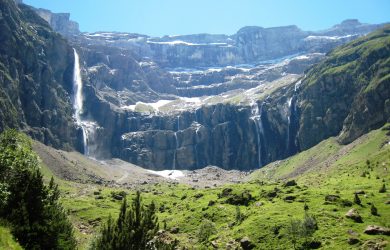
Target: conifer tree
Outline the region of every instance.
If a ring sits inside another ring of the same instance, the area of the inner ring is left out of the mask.
[[[110,216],[106,224],[102,227],[101,232],[92,245],[92,249],[102,249],[106,250],[115,249],[122,249],[137,250],[150,249],[150,242],[156,234],[159,227],[156,215],[156,207],[153,202],[146,207],[142,203],[140,192],[138,191],[130,206],[128,208],[126,197],[123,201],[118,218],[115,223]]]
[[[12,232],[22,246],[26,249],[76,249],[76,242],[73,233],[73,228],[67,217],[65,212],[58,201],[59,195],[58,187],[54,182],[53,178],[47,187],[44,183],[42,175],[39,169],[39,163],[38,158],[32,150],[31,140],[26,136],[14,130],[6,130],[0,137],[0,185],[6,192],[1,195],[5,198],[0,207],[0,217],[7,220],[12,225]]]

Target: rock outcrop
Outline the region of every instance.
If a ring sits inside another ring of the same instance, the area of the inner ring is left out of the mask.
[[[52,31],[48,24],[27,6],[22,4],[17,7],[13,0],[0,0],[0,7],[0,98],[0,131],[6,128],[18,128],[28,133],[34,138],[53,146],[70,149],[77,147],[78,131],[72,117],[72,107],[70,99],[72,91],[72,69],[74,60],[71,47],[60,35]]]
[[[336,47],[383,26],[384,25],[376,25],[362,24],[355,20],[347,20],[340,24],[335,26],[328,30],[316,32],[303,31],[294,25],[281,27],[264,28],[255,26],[242,28],[237,33],[230,36],[226,35],[202,34],[179,36],[168,36],[157,38],[139,34],[108,32],[86,33],[82,34],[78,39],[84,43],[91,43],[101,45],[109,43],[112,46],[133,50],[140,58],[145,57],[151,58],[155,62],[164,68],[188,68],[217,67],[231,65],[248,64],[255,65],[262,61],[272,61],[278,58],[287,57],[296,54],[312,53],[315,52],[325,53]]]
[[[44,9],[35,9],[36,13],[48,23],[53,29],[55,31],[65,36],[67,36],[76,35],[80,33],[79,29],[79,25],[77,22],[70,20],[70,14],[68,13],[54,13],[48,10]]]
[[[94,124],[93,138],[88,138],[94,145],[95,157],[118,157],[147,168],[156,169],[195,169],[213,165],[229,169],[253,169],[273,161],[287,157],[312,146],[329,137],[338,135],[341,143],[347,143],[370,130],[381,126],[390,118],[390,93],[389,78],[390,30],[389,26],[334,50],[324,57],[324,53],[379,26],[361,24],[354,20],[347,21],[326,31],[307,32],[293,26],[275,28],[245,27],[232,36],[205,34],[156,38],[135,34],[110,32],[80,35],[76,24],[69,21],[69,15],[58,15],[42,10],[37,10],[44,19],[23,3],[18,8],[13,0],[1,0],[0,33],[0,130],[10,127],[20,128],[39,140],[55,147],[80,150],[84,137],[72,118],[73,73],[74,59],[72,47],[76,47],[80,60],[84,99],[82,118]],[[49,27],[48,23],[56,30],[69,38],[72,45]],[[155,108],[165,102],[171,102],[170,107]],[[180,67],[192,67],[188,71]]]

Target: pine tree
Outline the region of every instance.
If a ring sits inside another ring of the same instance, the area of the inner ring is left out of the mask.
[[[95,240],[92,245],[92,249],[103,249],[107,250],[114,249],[131,249],[138,250],[149,249],[150,243],[157,232],[159,227],[156,215],[156,207],[153,202],[148,206],[144,206],[142,203],[140,192],[138,191],[129,208],[126,199],[123,200],[118,218],[114,223],[110,217],[106,224],[102,228],[100,234]]]
[[[0,183],[6,190],[5,200],[0,207],[0,216],[8,221],[12,226],[12,232],[22,246],[27,249],[72,249],[76,248],[76,242],[73,233],[73,228],[67,217],[65,212],[58,201],[59,195],[58,187],[54,182],[53,178],[47,187],[43,182],[43,178],[39,168],[39,163],[38,158],[32,150],[30,138],[13,130],[9,130],[0,135]]]

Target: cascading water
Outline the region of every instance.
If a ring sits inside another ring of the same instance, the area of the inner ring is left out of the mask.
[[[291,108],[293,97],[292,97],[288,99],[287,104],[288,110],[287,117],[287,121],[286,144],[286,148],[287,152],[289,152],[290,146],[290,132],[291,122],[292,110]]]
[[[260,168],[262,165],[261,151],[262,149],[261,145],[262,137],[264,137],[263,132],[262,116],[262,112],[263,102],[260,107],[260,109],[257,102],[254,102],[252,105],[251,115],[250,119],[254,122],[257,136],[257,142],[258,148],[257,146],[258,164]]]
[[[199,160],[198,151],[198,143],[199,135],[199,131],[201,127],[201,124],[200,124],[196,122],[196,127],[197,125],[195,132],[196,137],[195,141],[196,139],[195,148],[195,154],[196,161],[195,163],[197,168]]]
[[[175,133],[174,131],[175,143],[175,150],[173,156],[172,170],[175,170],[176,168],[176,161],[178,145],[178,141],[177,132],[178,131],[180,130],[180,116],[177,116],[177,130]]]
[[[90,156],[92,152],[96,152],[96,146],[94,142],[96,131],[98,127],[96,123],[92,121],[83,120],[81,116],[83,112],[83,85],[79,60],[79,56],[75,48],[74,51],[74,59],[73,86],[73,94],[74,92],[73,101],[73,106],[75,111],[74,116],[76,120],[76,124],[82,129],[83,140],[83,151],[84,155]]]
[[[297,123],[299,122],[297,116],[297,93],[299,89],[302,82],[302,80],[300,80],[295,83],[294,90],[292,97],[289,98],[287,102],[287,121],[286,150],[287,154],[291,155],[292,154],[297,152],[299,147],[296,140],[297,132]]]
[[[73,106],[75,111],[74,116],[76,120],[76,124],[81,127],[82,131],[83,139],[83,152],[84,154],[88,154],[87,140],[87,135],[85,127],[82,124],[81,115],[83,111],[83,103],[82,86],[82,82],[80,69],[79,60],[79,56],[76,50],[74,48],[74,62],[73,83],[73,94],[74,92],[73,101]]]

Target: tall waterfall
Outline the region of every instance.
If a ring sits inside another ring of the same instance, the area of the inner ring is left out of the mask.
[[[176,168],[176,161],[177,155],[178,143],[177,131],[179,131],[180,129],[180,116],[177,116],[177,130],[175,133],[174,131],[175,143],[175,150],[173,155],[172,170],[175,170]]]
[[[260,107],[260,109],[257,102],[254,102],[252,105],[251,115],[250,119],[254,122],[256,130],[257,138],[257,148],[258,162],[258,166],[261,167],[262,165],[262,160],[261,156],[262,146],[261,148],[262,139],[264,136],[263,132],[264,133],[262,121],[262,112],[263,102]]]
[[[291,119],[293,114],[292,105],[293,97],[292,97],[288,99],[287,104],[288,109],[287,118],[287,124],[286,141],[286,148],[287,152],[289,152],[290,146],[290,137],[291,123]]]
[[[86,128],[85,127],[81,119],[81,115],[83,111],[83,97],[82,90],[83,86],[79,61],[79,56],[76,50],[74,48],[74,59],[73,84],[73,94],[74,92],[73,100],[73,106],[75,111],[74,116],[76,120],[77,125],[81,127],[82,131],[83,139],[83,153],[87,155],[88,155],[87,136]]]
[[[297,132],[299,124],[297,123],[299,123],[297,115],[297,94],[300,88],[302,81],[301,79],[295,83],[293,95],[287,101],[287,123],[286,144],[286,151],[288,155],[298,152],[299,148],[299,146],[297,142]]]
[[[78,52],[74,49],[74,61],[73,84],[73,94],[74,92],[73,101],[73,107],[75,111],[74,116],[76,120],[76,124],[82,129],[83,140],[83,151],[84,155],[92,156],[91,155],[96,152],[97,146],[95,142],[96,131],[98,127],[96,122],[85,120],[82,118],[83,108],[83,84],[81,74],[81,72]]]

